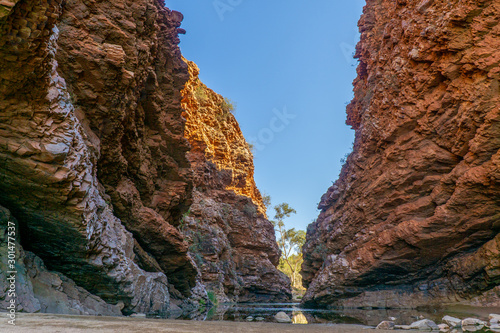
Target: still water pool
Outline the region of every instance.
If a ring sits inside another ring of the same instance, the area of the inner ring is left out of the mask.
[[[276,322],[274,316],[279,312],[285,312],[292,320],[293,324],[315,324],[319,323],[344,324],[354,324],[372,326],[377,326],[380,322],[394,317],[396,324],[409,324],[422,318],[430,319],[440,323],[443,316],[448,315],[454,316],[459,318],[474,317],[487,321],[489,313],[500,313],[500,308],[451,307],[444,309],[439,309],[431,308],[423,310],[381,309],[337,309],[329,310],[301,308],[299,303],[252,303],[248,304],[222,304],[207,309],[201,313],[186,315],[178,319],[202,320],[213,321],[229,321],[244,322],[253,321]]]

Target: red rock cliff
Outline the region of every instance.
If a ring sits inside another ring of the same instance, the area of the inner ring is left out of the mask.
[[[319,306],[339,305],[352,306],[409,307],[434,303],[472,302],[482,295],[491,295],[492,299],[478,298],[483,306],[498,301],[500,278],[500,54],[500,5],[499,1],[397,0],[368,0],[359,24],[361,35],[356,54],[359,61],[358,76],[354,82],[355,97],[347,109],[347,121],[356,131],[354,149],[343,168],[338,180],[321,199],[318,220],[309,226],[304,253],[303,277],[308,289],[304,302]]]
[[[288,301],[291,295],[289,279],[276,269],[280,255],[272,224],[266,219],[265,208],[253,177],[254,171],[253,156],[227,101],[222,97],[206,87],[198,78],[199,68],[192,62],[188,62],[190,78],[182,92],[183,96],[182,104],[185,110],[186,124],[185,135],[193,147],[188,154],[194,172],[193,203],[180,228],[190,244],[190,252],[194,258],[201,273],[202,279],[208,290],[213,291],[221,301]]]
[[[0,25],[0,203],[18,219],[22,245],[42,258],[49,269],[63,273],[90,292],[113,304],[121,304],[124,313],[138,312],[163,313],[169,308],[169,293],[176,289],[188,296],[195,285],[198,272],[188,253],[188,246],[176,226],[191,203],[192,189],[192,173],[186,154],[190,146],[184,136],[180,91],[188,78],[187,67],[180,57],[177,33],[183,15],[166,9],[161,1],[94,1],[90,2],[49,0],[43,1],[21,0],[2,10]]]
[[[8,245],[3,234],[8,222],[15,221],[19,232],[19,259],[26,293],[24,311],[48,311],[67,313],[104,313],[109,314],[137,312],[164,315],[170,310],[171,295],[179,303],[187,297],[208,297],[202,283],[216,285],[220,294],[245,300],[285,300],[289,295],[288,280],[275,269],[279,256],[272,226],[265,218],[261,198],[253,180],[252,156],[234,118],[220,110],[221,97],[208,90],[207,104],[197,110],[191,100],[185,112],[181,105],[181,92],[189,78],[196,80],[192,67],[190,72],[177,46],[182,14],[169,10],[161,0],[126,1],[20,0],[0,3],[0,214],[0,247]],[[0,286],[0,307],[8,304],[3,282]],[[225,119],[212,124],[211,111]],[[0,266],[6,267],[6,255],[3,251]],[[37,280],[36,274],[46,277],[44,281]]]

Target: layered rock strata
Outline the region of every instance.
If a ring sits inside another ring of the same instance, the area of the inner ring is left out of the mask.
[[[6,226],[13,223],[18,226],[18,222],[8,210],[0,206],[0,251],[7,254],[11,250],[15,255],[15,264],[9,263],[8,256],[2,255],[0,262],[0,309],[7,309],[11,305],[10,301],[14,299],[18,311],[29,312],[44,312],[77,315],[92,315],[115,316],[121,315],[122,303],[115,305],[108,304],[98,297],[94,296],[84,289],[76,285],[75,282],[60,273],[48,271],[40,258],[30,252],[25,251],[18,241],[12,242],[9,238]],[[15,280],[13,288],[12,272],[14,272]]]
[[[63,273],[85,289],[112,304],[123,303],[123,312],[164,313],[169,307],[169,282],[186,295],[195,284],[196,269],[187,253],[187,245],[174,225],[190,204],[191,185],[189,163],[184,155],[190,146],[184,138],[180,104],[180,91],[188,76],[177,46],[177,30],[183,15],[168,10],[158,1],[130,1],[82,3],[78,1],[41,1],[20,0],[0,22],[0,203],[11,210],[18,219],[22,245],[42,258],[49,269]]]
[[[186,126],[185,135],[193,147],[188,154],[194,173],[193,204],[184,218],[180,229],[187,238],[190,245],[189,249],[199,268],[204,285],[217,296],[220,301],[265,302],[288,301],[291,295],[289,278],[276,269],[280,255],[272,225],[265,216],[265,207],[260,193],[256,187],[253,177],[254,169],[252,153],[231,111],[231,102],[206,87],[198,78],[199,70],[194,62],[189,62],[190,79],[183,90],[182,104],[185,110]]]
[[[188,111],[190,124],[187,128],[181,105],[181,92],[190,74],[177,46],[182,14],[168,10],[160,0],[83,2],[74,0],[20,0],[0,2],[0,205],[7,208],[17,220],[23,287],[30,299],[20,311],[41,311],[65,313],[144,313],[163,316],[169,312],[171,302],[189,307],[199,303],[192,299],[208,298],[205,286],[214,281],[223,299],[258,300],[283,300],[289,296],[288,281],[275,269],[279,256],[272,227],[265,217],[262,201],[254,182],[252,157],[234,118],[230,116],[208,135],[212,119],[192,110]],[[204,228],[212,228],[206,236],[211,246],[220,243],[210,259],[210,267],[197,260],[208,253],[195,250],[202,247],[195,237]],[[201,148],[200,134],[224,139],[211,141],[208,156]],[[219,103],[223,100],[211,91],[211,103]],[[213,201],[215,209],[203,208],[204,200]],[[222,211],[230,217],[218,220]],[[0,293],[0,305],[5,299],[5,295]]]
[[[342,170],[339,178],[321,199],[319,217],[308,229],[302,274],[308,290],[304,298],[305,304],[321,306],[413,307],[435,303],[472,302],[497,296],[494,288],[500,284],[500,55],[500,4],[496,1],[386,0],[380,1],[368,0],[359,23],[361,38],[355,55],[359,59],[358,76],[354,82],[355,97],[347,109],[347,121],[356,131],[354,148]]]
[[[187,68],[180,55],[178,33],[183,14],[167,10],[160,1],[142,1],[102,2],[84,5],[77,1],[67,2],[58,26],[61,32],[57,56],[61,72],[69,86],[71,96],[87,132],[98,139],[94,144],[98,146],[97,176],[113,206],[114,214],[135,237],[134,251],[144,262],[158,261],[142,267],[149,271],[161,271],[167,274],[174,287],[188,297],[194,285],[197,273],[187,253],[186,243],[175,227],[191,203],[191,192],[192,186],[190,165],[185,155],[190,146],[183,136],[184,122],[180,105],[180,91],[188,78]]]

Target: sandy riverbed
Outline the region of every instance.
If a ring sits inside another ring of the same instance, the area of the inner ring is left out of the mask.
[[[18,314],[15,328],[7,324],[6,313],[1,313],[0,332],[11,332],[62,333],[97,332],[101,333],[110,332],[126,333],[130,332],[147,333],[151,332],[210,333],[242,332],[247,333],[317,333],[341,333],[345,332],[356,333],[366,333],[373,330],[361,326],[324,324],[299,325],[268,323],[214,322],[167,320],[160,320],[136,318],[110,317],[71,316],[42,314]],[[386,332],[377,329],[377,333]]]

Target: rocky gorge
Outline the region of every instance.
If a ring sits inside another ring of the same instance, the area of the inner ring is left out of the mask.
[[[346,306],[351,307],[409,308],[457,303],[485,306],[499,306],[500,292],[500,134],[499,84],[500,46],[500,4],[496,1],[467,1],[413,0],[383,1],[368,0],[359,23],[361,39],[355,51],[359,62],[354,87],[354,98],[347,108],[347,123],[357,132],[353,148],[337,180],[322,197],[318,207],[321,211],[317,220],[308,227],[302,270],[303,281],[308,289],[303,301],[306,305],[324,307]]]
[[[210,291],[220,300],[289,300],[290,294],[289,281],[276,267],[279,256],[272,225],[266,218],[260,195],[253,180],[253,166],[251,154],[234,118],[222,112],[219,96],[205,88],[210,95],[202,102],[197,102],[191,91],[198,83],[193,63],[189,66],[182,58],[178,46],[182,13],[167,9],[162,1],[102,1],[21,0],[1,2],[0,32],[0,196],[2,231],[6,230],[8,221],[16,224],[17,278],[18,292],[22,295],[17,311],[80,314],[134,314],[166,315],[181,308],[190,308],[211,302]],[[0,303],[4,309],[8,303],[6,253],[2,252]],[[221,113],[216,127],[206,115],[211,112]],[[7,248],[8,238],[3,237],[2,248]],[[256,236],[251,239],[246,236],[249,232]]]

